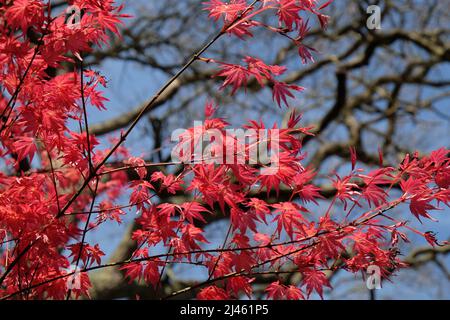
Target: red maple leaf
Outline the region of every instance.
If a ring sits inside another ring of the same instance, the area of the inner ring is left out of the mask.
[[[323,287],[325,286],[331,288],[331,285],[325,274],[321,271],[320,271],[313,269],[312,270],[304,271],[303,274],[304,278],[303,281],[304,285],[306,285],[307,296],[309,297],[312,292],[316,291],[319,295],[323,300]]]
[[[221,68],[223,69],[214,75],[214,77],[226,77],[220,89],[222,89],[228,86],[232,86],[232,90],[231,94],[233,95],[238,89],[242,87],[246,87],[248,80],[252,73],[245,68],[239,65],[223,64]]]
[[[268,298],[271,299],[276,300],[280,300],[284,298],[285,296],[286,291],[286,287],[283,285],[278,281],[276,281],[267,286],[265,290],[268,294]]]
[[[301,10],[301,7],[297,5],[298,0],[279,0],[279,6],[278,13],[280,24],[283,22],[287,29],[292,30],[295,25],[299,25],[299,23],[301,19],[299,15],[299,11]]]
[[[210,211],[203,207],[200,203],[196,202],[186,202],[181,205],[182,211],[182,217],[186,219],[192,224],[194,223],[194,219],[201,221],[206,224],[206,221],[202,213],[210,213]]]
[[[130,279],[129,282],[130,283],[137,279],[138,281],[142,277],[143,269],[143,267],[141,263],[136,262],[132,262],[132,263],[127,264],[119,269],[125,271],[125,277],[127,277]]]
[[[129,165],[134,168],[134,169],[140,178],[140,179],[144,179],[145,178],[147,174],[147,169],[146,171],[145,164],[146,164],[144,160],[140,158],[136,157],[131,157],[126,161],[124,163]]]
[[[416,196],[411,199],[410,206],[410,210],[413,215],[421,222],[420,217],[424,217],[434,221],[438,221],[431,217],[428,213],[429,210],[436,210],[437,208],[429,203],[432,199],[430,198],[423,198]]]
[[[247,7],[246,0],[231,0],[230,2],[226,3],[220,0],[210,0],[203,3],[205,6],[205,10],[209,11],[209,16],[217,21],[222,17],[226,21],[230,21],[234,20],[238,13],[243,10]]]
[[[38,0],[15,0],[9,8],[8,7],[5,13],[5,17],[9,25],[16,28],[20,27],[25,35],[27,30],[30,25],[41,25],[44,19],[43,8],[44,6],[42,2]]]
[[[277,231],[280,236],[282,230],[284,229],[291,239],[293,239],[294,231],[298,230],[302,233],[304,233],[303,225],[306,221],[302,213],[308,212],[307,209],[297,204],[290,202],[283,202],[283,203],[272,205],[276,209],[275,213],[280,213],[272,220],[277,222]]]
[[[144,280],[148,283],[152,284],[152,285],[156,290],[156,287],[159,281],[160,277],[160,273],[159,268],[160,264],[159,262],[154,260],[151,260],[147,262],[145,267],[143,271]]]
[[[200,300],[226,300],[230,299],[230,298],[226,291],[223,289],[216,286],[210,286],[200,290],[200,291],[197,295],[197,299]]]
[[[277,102],[278,105],[281,109],[282,105],[282,101],[288,108],[289,106],[287,99],[288,97],[293,98],[295,97],[291,91],[303,91],[304,89],[303,87],[291,84],[287,84],[283,82],[275,81],[274,81],[272,90],[273,96],[273,100]]]
[[[23,136],[24,137],[19,137],[14,143],[15,150],[17,154],[17,161],[20,161],[19,162],[28,156],[30,158],[30,162],[32,161],[35,153],[36,153],[37,149],[34,139],[34,138],[30,137],[27,137]]]

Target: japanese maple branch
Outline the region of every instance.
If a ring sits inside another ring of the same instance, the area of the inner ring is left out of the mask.
[[[307,241],[335,232],[340,232],[344,229],[351,226],[360,226],[390,210],[402,202],[403,201],[397,200],[390,203],[387,207],[377,211],[372,215],[358,222],[356,220],[332,230],[320,231],[313,235],[300,239],[277,243],[270,243],[265,245],[259,246],[217,249],[197,250],[186,252],[174,252],[165,254],[161,254],[142,258],[131,259],[85,268],[79,271],[81,273],[88,272],[105,268],[120,266],[132,263],[147,261],[163,258],[169,256],[173,257],[183,255],[203,254],[208,253],[218,253],[242,251],[248,251],[262,249],[269,249],[274,247],[291,245]],[[75,273],[75,271],[50,279],[37,284],[27,289],[30,290],[55,281],[69,277]],[[300,250],[312,247],[312,245],[308,245],[307,247],[303,247],[292,252],[262,262],[252,267],[252,269],[265,264],[299,252]],[[218,278],[214,278],[195,286],[190,289],[186,288],[175,294],[178,295],[187,291],[193,290],[204,285],[218,281],[222,279],[222,276]],[[4,300],[20,293],[21,290],[0,298],[0,300]],[[227,278],[240,275],[243,271],[230,273],[230,274],[224,276]],[[317,244],[321,240],[317,240],[313,245]],[[374,212],[372,210],[368,212]]]
[[[227,279],[232,277],[239,276],[246,273],[247,270],[243,270],[239,271],[233,272],[227,274],[223,276],[208,280],[193,286],[185,288],[181,290],[175,292],[163,298],[163,300],[169,299],[187,292],[191,291],[209,284],[214,283],[218,281]],[[274,262],[280,259],[302,251],[311,248],[320,243],[320,239],[308,245],[278,256],[272,258],[262,262],[255,264],[249,268],[251,270],[260,267],[268,263]]]
[[[74,201],[78,198],[89,183],[96,175],[98,171],[114,153],[126,139],[138,123],[147,112],[147,111],[151,109],[154,104],[158,99],[171,85],[174,82],[206,51],[221,37],[228,31],[228,28],[232,27],[235,23],[239,22],[244,15],[260,0],[254,0],[252,4],[247,7],[241,14],[237,16],[235,20],[227,26],[226,26],[190,58],[182,68],[170,79],[162,87],[142,110],[131,124],[129,128],[121,136],[119,140],[112,148],[98,165],[96,165],[82,185],[74,195],[70,199],[57,215],[58,218],[63,216]]]
[[[97,196],[97,193],[99,181],[97,178],[93,193],[90,208],[90,212],[87,218],[83,232],[80,247],[77,255],[75,267],[75,272],[78,268],[84,246],[86,234],[87,234],[90,221],[92,215],[92,211],[95,203],[95,200]],[[69,300],[71,295],[72,290],[70,288],[67,293],[66,300]]]
[[[53,188],[54,186],[55,195],[57,204],[58,212],[60,209],[60,204],[58,191],[54,168],[52,159],[50,154],[48,150],[46,149],[47,154],[49,159],[50,166],[52,178]]]
[[[92,172],[93,166],[91,155],[91,150],[90,137],[88,119],[86,105],[85,97],[84,80],[84,70],[83,61],[81,61],[80,64],[80,84],[81,98],[82,106],[84,117],[84,122],[86,134],[87,144],[87,153],[89,169],[89,172]]]
[[[161,95],[207,50],[222,36],[227,33],[228,29],[241,20],[246,13],[253,8],[254,5],[261,0],[254,0],[250,5],[229,24],[224,26],[220,32],[219,32],[191,57],[179,71],[171,78],[167,81],[148,103],[139,113],[128,129],[121,136],[119,140],[112,148],[98,165],[97,165],[91,170],[81,186],[58,213],[55,218],[61,218],[78,197],[81,195],[84,190],[89,184],[91,180],[97,176],[97,173],[126,139],[145,114],[150,110]],[[36,242],[34,241],[21,252],[19,256],[22,257]],[[8,269],[0,278],[0,286],[11,270],[12,269]],[[14,266],[16,263],[17,257],[12,264]]]

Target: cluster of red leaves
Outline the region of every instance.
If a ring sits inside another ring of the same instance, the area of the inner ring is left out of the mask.
[[[412,214],[418,218],[431,218],[430,212],[449,202],[450,161],[447,150],[442,148],[425,157],[409,156],[396,168],[381,168],[365,173],[356,167],[356,157],[352,156],[352,171],[346,176],[329,179],[337,191],[325,213],[319,205],[323,190],[313,184],[315,170],[301,166],[303,158],[301,136],[310,133],[310,128],[300,127],[301,117],[292,114],[285,128],[266,128],[263,123],[251,121],[242,128],[278,133],[276,158],[270,158],[279,165],[271,174],[261,174],[268,164],[256,162],[250,165],[251,149],[266,139],[256,134],[253,146],[226,134],[228,124],[224,119],[214,118],[214,107],[208,103],[204,125],[186,131],[182,141],[193,146],[199,142],[194,132],[206,133],[213,128],[220,136],[209,149],[210,160],[222,160],[230,143],[235,153],[243,155],[243,162],[229,164],[225,161],[192,162],[186,155],[182,172],[176,175],[159,172],[149,175],[145,167],[152,165],[137,157],[132,157],[122,145],[123,139],[111,139],[112,149],[101,149],[99,141],[86,130],[74,131],[72,124],[85,125],[86,104],[103,110],[105,99],[98,87],[107,85],[105,79],[98,73],[77,68],[84,53],[108,41],[108,33],[118,34],[122,7],[114,7],[114,1],[76,0],[67,3],[83,9],[79,28],[68,25],[64,14],[52,18],[50,5],[38,0],[0,0],[0,113],[0,156],[7,171],[0,173],[0,297],[64,299],[68,294],[87,295],[90,285],[88,272],[92,267],[101,268],[102,248],[97,244],[87,244],[85,235],[111,219],[120,223],[125,208],[136,208],[139,227],[132,235],[139,247],[128,260],[119,262],[130,281],[141,280],[157,288],[168,264],[186,263],[204,268],[213,284],[198,291],[198,299],[227,299],[253,295],[252,281],[261,273],[282,277],[283,272],[296,271],[303,276],[297,285],[284,286],[280,280],[266,286],[267,297],[275,299],[303,299],[315,292],[322,296],[324,287],[330,287],[325,271],[340,268],[353,272],[363,272],[371,265],[379,266],[385,279],[403,265],[395,249],[400,241],[408,241],[404,229],[408,227],[434,245],[438,244],[433,233],[416,230],[390,216],[388,210],[407,202]],[[262,26],[291,38],[298,46],[303,61],[312,60],[310,48],[302,44],[308,29],[307,22],[300,17],[302,10],[316,15],[324,28],[328,18],[320,12],[329,2],[322,5],[313,0],[277,0],[253,1],[252,6],[243,0],[224,1],[212,0],[205,5],[212,19],[224,19],[223,31],[241,37],[250,36],[252,28]],[[226,78],[223,87],[233,86],[233,93],[252,77],[261,85],[272,85],[274,100],[280,105],[302,88],[275,80],[286,68],[267,64],[256,58],[246,57],[246,67],[220,62],[219,76]],[[230,228],[222,248],[206,250],[209,241],[203,229],[205,223],[223,216],[230,216]],[[192,194],[192,200],[184,203],[158,203],[157,195]],[[71,263],[81,269],[80,287],[70,289],[66,283]],[[254,18],[268,11],[274,12],[279,22],[279,27],[265,26]],[[115,168],[103,164],[113,149],[115,160],[125,162],[125,167]],[[76,71],[52,75],[51,69],[64,70],[62,63],[72,64]],[[344,203],[343,215],[331,216],[337,200]],[[129,204],[120,206],[115,203],[120,195],[129,194]],[[129,183],[125,170],[136,170],[138,179]],[[396,198],[390,190],[399,185],[402,194]],[[286,200],[278,196],[281,188],[290,194]],[[299,32],[295,38],[289,36],[289,32]],[[168,254],[160,254],[162,246]],[[268,197],[275,190],[276,197]],[[345,254],[350,247],[352,255]]]
[[[293,0],[274,0],[256,1],[250,8],[245,0],[235,0],[228,3],[218,0],[212,0],[205,3],[205,9],[209,11],[210,17],[217,21],[222,18],[224,22],[223,30],[236,35],[241,38],[245,36],[252,36],[251,29],[258,26],[266,28],[273,32],[279,33],[290,39],[297,46],[303,64],[314,60],[312,52],[316,50],[302,43],[309,31],[308,20],[304,20],[300,14],[304,12],[311,13],[317,16],[322,27],[325,28],[329,17],[319,12],[328,6],[332,1],[319,6],[316,0],[307,0],[303,1]],[[271,86],[274,100],[281,107],[282,103],[288,106],[287,98],[294,98],[292,91],[303,91],[303,87],[275,80],[275,76],[280,76],[286,71],[285,67],[274,65],[267,65],[260,59],[247,56],[244,60],[246,66],[216,61],[212,59],[202,59],[205,61],[219,63],[221,70],[214,77],[225,77],[221,89],[231,85],[233,94],[241,87],[245,88],[252,77],[263,87],[267,85]],[[278,18],[279,26],[277,27],[267,25],[256,20],[255,18],[266,11],[275,11]],[[262,1],[261,7],[257,8],[255,4]],[[296,32],[296,36],[291,36],[290,32]],[[244,21],[236,23],[238,18]]]
[[[275,76],[281,76],[286,70],[286,68],[275,65],[268,65],[259,59],[247,56],[244,60],[246,66],[237,65],[221,62],[217,62],[221,67],[221,71],[216,74],[215,77],[226,77],[220,89],[222,89],[228,86],[232,86],[232,95],[241,87],[246,87],[248,82],[251,77],[254,77],[261,87],[263,87],[267,84],[271,85],[273,94],[273,98],[281,108],[283,101],[286,106],[288,106],[287,97],[294,98],[294,96],[290,90],[299,91],[305,90],[302,87],[275,80]],[[216,62],[215,60],[209,59],[208,61]]]
[[[76,71],[50,76],[50,68],[64,70],[62,63],[78,65],[83,52],[89,52],[94,45],[108,44],[110,31],[118,35],[117,26],[120,22],[122,8],[114,6],[114,1],[79,0],[69,1],[68,5],[75,5],[84,10],[78,29],[66,23],[65,13],[52,18],[50,4],[37,0],[0,0],[0,142],[0,155],[7,171],[0,173],[0,229],[5,230],[0,239],[2,246],[4,241],[14,239],[2,257],[0,268],[3,274],[21,252],[25,255],[2,281],[1,295],[14,292],[22,286],[30,286],[50,278],[66,274],[71,262],[64,249],[70,249],[74,261],[80,259],[85,266],[99,262],[103,254],[98,245],[93,246],[71,242],[80,240],[81,231],[76,223],[56,218],[61,207],[78,187],[82,175],[86,176],[89,165],[87,153],[91,154],[93,164],[102,159],[102,151],[94,152],[98,142],[92,134],[87,142],[87,134],[71,130],[70,123],[81,123],[83,112],[81,98],[83,90],[85,102],[103,110],[106,101],[98,87],[106,85],[105,79],[99,74],[89,70],[84,72],[85,82],[81,91],[80,73]],[[125,175],[118,173],[107,184],[99,181],[98,192],[107,192],[108,198],[99,206],[106,209],[120,193],[126,181]],[[38,288],[28,295],[32,297],[64,298],[67,291],[66,279],[61,279]],[[82,194],[71,210],[83,210],[90,201],[90,195]],[[77,295],[86,293],[90,285],[88,275],[82,275],[81,288],[72,291]],[[106,213],[106,218],[120,219],[115,210]],[[28,170],[32,166],[37,168]]]
[[[441,203],[449,205],[449,150],[442,148],[421,159],[408,156],[398,168],[384,167],[366,173],[361,169],[353,169],[344,177],[337,176],[329,179],[337,191],[329,209],[323,216],[318,211],[318,200],[322,198],[321,189],[311,183],[315,172],[301,165],[301,146],[296,133],[309,131],[298,126],[300,119],[293,114],[286,129],[280,129],[279,158],[279,169],[273,175],[261,175],[262,164],[250,165],[237,163],[227,164],[217,157],[219,149],[228,143],[226,139],[231,139],[248,159],[249,145],[227,136],[227,123],[221,118],[208,118],[202,127],[191,128],[182,134],[192,145],[199,142],[193,138],[195,132],[208,136],[208,130],[216,130],[224,134],[220,139],[216,135],[202,161],[190,162],[178,177],[166,176],[179,185],[188,185],[184,192],[190,192],[195,196],[193,201],[181,204],[149,204],[143,207],[142,217],[138,220],[142,227],[133,234],[141,249],[135,253],[138,260],[154,261],[149,252],[155,252],[161,243],[170,248],[170,263],[188,262],[203,265],[214,278],[219,279],[220,286],[215,285],[202,289],[198,295],[199,299],[224,299],[237,298],[241,292],[251,296],[252,288],[250,284],[262,269],[269,273],[273,270],[284,270],[286,265],[304,276],[299,286],[286,286],[276,281],[265,289],[270,299],[301,299],[315,292],[322,296],[324,286],[330,287],[325,271],[340,268],[353,272],[364,272],[371,264],[380,267],[383,277],[388,278],[397,270],[404,266],[396,250],[399,240],[409,241],[401,229],[410,228],[405,221],[399,221],[387,215],[388,210],[407,202],[413,215],[431,218],[428,213]],[[230,233],[225,246],[216,250],[202,250],[202,243],[207,243],[201,227],[208,220],[214,219],[218,215],[230,215]],[[253,196],[262,190],[279,192],[280,188],[288,189],[291,195],[288,201],[277,200],[272,202]],[[344,203],[344,216],[332,218],[329,212],[336,199]],[[128,276],[132,279],[147,275],[137,263],[134,268],[125,267]],[[438,244],[432,233],[412,229],[432,245]],[[397,198],[390,195],[390,189],[398,185],[403,192]],[[243,128],[265,128],[262,124],[252,121]],[[153,273],[149,282],[153,284],[158,283],[159,273]],[[307,208],[301,204],[316,203],[315,209]],[[267,226],[273,226],[274,230],[267,233]],[[352,254],[350,258],[347,253],[350,247]],[[352,213],[352,220],[347,219]]]
[[[330,17],[320,12],[333,2],[333,0],[320,4],[318,0],[264,0],[252,1],[252,6],[249,7],[246,0],[233,0],[228,2],[219,0],[211,0],[205,3],[205,9],[209,12],[209,16],[216,21],[222,19],[224,23],[223,31],[233,34],[243,39],[247,36],[252,36],[251,30],[256,27],[261,26],[273,31],[281,34],[292,40],[298,48],[299,54],[304,64],[310,61],[314,61],[313,57],[311,53],[314,49],[304,44],[303,42],[309,30],[309,20],[305,20],[301,17],[301,13],[303,12],[315,15],[318,19],[322,28],[326,28]],[[258,16],[267,11],[271,11],[276,13],[278,20],[278,27],[269,26],[255,19]],[[236,23],[237,18],[242,18],[242,22]],[[261,4],[261,7],[257,8],[256,4]],[[296,34],[293,36],[289,35],[292,33]]]

